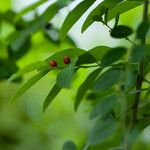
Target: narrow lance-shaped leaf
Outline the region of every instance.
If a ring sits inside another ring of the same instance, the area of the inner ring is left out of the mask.
[[[117,14],[121,14],[120,15],[130,10],[139,6],[143,4],[143,0],[136,0],[132,1],[134,0],[131,1],[127,0],[129,1],[124,1],[121,3],[120,3],[113,8],[108,11],[108,21],[109,21],[115,18]]]
[[[77,111],[78,107],[81,102],[81,101],[86,93],[92,86],[96,78],[97,78],[101,71],[101,68],[99,68],[97,69],[91,73],[89,75],[86,79],[80,86],[77,92],[77,93],[74,106],[75,111]]]
[[[48,70],[43,70],[45,71],[41,71],[32,77],[19,88],[16,92],[11,99],[11,103],[12,103],[17,99],[23,94],[31,87],[37,82],[45,75],[50,71]]]
[[[112,0],[105,0],[102,2],[94,9],[93,10],[86,19],[82,27],[82,33],[94,22],[95,22],[94,18],[95,16],[99,16],[99,18],[104,15],[105,11],[104,12],[104,8],[110,9],[114,7],[119,3],[124,0],[114,0],[116,1]],[[107,22],[108,20],[109,10],[107,16]]]
[[[117,128],[117,124],[113,118],[111,117],[108,118],[103,120],[98,119],[100,120],[97,122],[96,123],[92,130],[91,131],[89,136],[89,140],[88,140],[90,144],[90,145],[94,145],[99,144],[103,142],[115,132]]]
[[[127,51],[126,48],[122,47],[118,47],[110,49],[110,51],[109,51],[102,57],[101,62],[102,66],[105,67],[119,60],[120,60],[120,58],[124,56]]]
[[[45,100],[43,106],[43,112],[45,112],[45,111],[52,101],[57,95],[61,90],[60,86],[58,86],[57,82],[50,91]]]
[[[60,87],[65,88],[70,88],[71,82],[75,71],[76,61],[77,63],[77,58],[73,58],[75,59],[71,60],[71,63],[66,67],[62,70],[61,71],[58,75],[57,78],[57,83]]]
[[[145,21],[146,22],[142,22],[139,26],[137,30],[137,38],[140,39],[141,39],[146,36],[149,30],[149,26],[150,27],[148,20],[147,22]]]
[[[95,84],[93,90],[96,91],[105,90],[113,86],[114,85],[121,79],[123,71],[119,69],[110,69],[100,75],[98,78],[95,82]]]
[[[60,39],[63,39],[66,35],[68,32],[72,27],[79,19],[86,11],[96,0],[85,0],[79,4],[69,13],[64,22],[61,28],[60,35]]]
[[[8,81],[12,81],[27,73],[35,70],[41,71],[39,70],[50,69],[48,68],[49,66],[43,61],[37,61],[39,62],[35,62],[33,63],[28,65],[22,69],[20,70],[16,73],[11,76],[8,80]]]
[[[111,94],[111,95],[105,97],[101,100],[100,101],[97,105],[96,103],[96,105],[93,109],[90,115],[90,119],[93,119],[97,117],[103,118],[104,117],[109,113],[110,113],[110,112],[113,108],[115,105],[116,103],[117,105],[117,96],[115,94]]]

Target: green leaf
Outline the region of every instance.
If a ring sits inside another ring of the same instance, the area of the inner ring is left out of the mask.
[[[15,60],[19,59],[21,57],[28,52],[31,46],[31,36],[24,31],[17,31],[15,32],[14,32],[8,36],[7,41],[9,43],[8,48],[8,54],[10,59]]]
[[[96,0],[85,0],[79,4],[69,13],[64,22],[61,28],[60,33],[60,39],[64,39],[64,38],[68,32],[72,27],[79,19],[86,11]]]
[[[18,68],[16,64],[14,64],[16,63],[7,59],[0,59],[0,80],[3,79],[1,80],[7,79],[18,70]]]
[[[148,45],[140,45],[142,46],[137,46],[132,49],[130,61],[133,63],[135,63],[143,59],[146,53],[147,54],[148,54],[150,46]]]
[[[137,66],[135,65],[128,64],[126,67],[126,69],[124,75],[124,81],[123,79],[124,83],[124,87],[126,92],[130,91],[134,86],[136,82],[137,78]]]
[[[28,65],[22,69],[20,70],[16,73],[11,76],[11,77],[7,80],[12,81],[18,78],[26,73],[36,70],[38,71],[46,69],[49,69],[49,66],[43,61],[37,61],[39,62],[35,62],[33,63]]]
[[[99,144],[103,142],[115,132],[117,128],[117,125],[115,121],[112,117],[110,117],[104,120],[100,120],[97,122],[96,123],[92,130],[91,131],[89,137],[89,141],[90,145],[94,145]]]
[[[58,75],[57,78],[57,84],[62,88],[70,88],[72,79],[75,71],[76,61],[77,63],[77,58],[73,58],[75,59],[72,59],[71,63],[66,67],[62,70],[61,71]]]
[[[86,64],[94,63],[98,63],[106,52],[110,50],[112,48],[105,46],[100,46],[96,47],[87,51],[86,52],[79,56],[78,60],[77,65]]]
[[[94,82],[100,73],[101,72],[101,68],[99,68],[93,71],[93,72],[89,74],[85,81],[81,84],[77,92],[76,99],[75,98],[75,103],[74,108],[76,112],[78,108],[80,103],[81,103],[81,99],[82,100],[84,96],[87,92],[93,85]]]
[[[110,51],[109,51],[102,57],[101,62],[102,66],[105,67],[119,60],[121,59],[119,58],[121,58],[126,54],[127,50],[126,48],[122,47],[118,47],[110,49]]]
[[[116,1],[112,0],[105,0],[99,4],[89,15],[86,19],[82,27],[82,33],[94,22],[95,22],[94,18],[96,17],[94,16],[99,16],[100,19],[102,15],[103,16],[105,12],[104,9],[105,8],[110,9],[114,7],[119,3],[124,0],[114,0]],[[107,20],[108,22],[108,18],[109,12],[108,10]]]
[[[99,46],[97,47],[96,47],[88,51],[88,53],[89,53],[97,60],[95,61],[100,61],[105,53],[108,53],[106,52],[110,50],[110,47],[104,46]]]
[[[110,69],[101,74],[95,82],[95,84],[93,90],[98,91],[107,89],[111,87],[117,83],[121,78],[122,74],[122,70],[116,69]]]
[[[27,30],[28,35],[29,34],[34,33],[41,29],[42,27],[43,29],[43,26],[47,23],[52,19],[53,19],[53,18],[58,12],[59,10],[58,5],[55,1],[55,3],[51,4],[39,17],[35,18],[36,19],[32,21]]]
[[[149,22],[142,22],[139,26],[137,30],[137,37],[138,39],[142,39],[142,38],[146,37],[147,33],[149,29],[149,25],[150,27]]]
[[[61,88],[62,87],[58,86],[57,82],[50,91],[44,102],[43,107],[43,112],[45,112],[45,111],[52,101],[58,94],[61,90]]]
[[[15,20],[15,21],[19,20],[22,16],[29,12],[34,10],[39,6],[46,2],[47,1],[49,0],[40,0],[27,7],[23,9],[16,15]]]
[[[124,1],[121,3],[120,3],[113,8],[108,11],[108,21],[109,21],[115,18],[117,15],[118,13],[120,15],[130,10],[143,4],[143,0],[139,0],[131,1],[127,0],[129,1]]]
[[[70,141],[67,141],[63,146],[63,148],[61,149],[66,150],[77,150],[77,148],[74,142]]]
[[[52,60],[56,60],[58,65],[58,67],[66,67],[66,66],[63,61],[64,60],[64,56],[66,56],[70,57],[71,60],[75,58],[76,57],[78,57],[87,51],[77,48],[71,48],[69,49],[63,50],[54,54],[45,60],[46,62],[47,63],[48,63]]]
[[[130,27],[122,25],[117,25],[119,26],[116,26],[111,30],[110,35],[114,38],[125,38],[133,33],[132,29]]]
[[[57,0],[58,4],[60,8],[64,7],[69,4],[72,0],[62,0],[64,1],[60,0]]]
[[[110,112],[113,108],[115,105],[116,103],[117,105],[117,96],[115,94],[111,94],[111,95],[105,97],[101,100],[100,101],[97,105],[96,103],[96,105],[93,109],[90,115],[90,119],[93,119],[97,117],[103,118],[104,117],[109,113],[110,113]]]
[[[40,17],[41,20],[45,23],[49,22],[58,12],[59,8],[57,2],[54,3],[48,7]]]
[[[138,136],[140,136],[140,135],[145,128],[149,126],[150,121],[150,117],[145,117],[147,118],[140,119],[134,127],[132,128],[127,136],[127,139],[128,147],[126,148],[130,149],[131,149],[131,148],[135,142]]]
[[[50,71],[48,70],[43,70],[45,71],[41,71],[32,77],[19,88],[16,92],[11,99],[11,103],[12,103],[17,99],[23,94],[31,87],[37,82],[45,75]]]

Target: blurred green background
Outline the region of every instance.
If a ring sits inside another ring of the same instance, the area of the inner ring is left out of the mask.
[[[44,99],[52,86],[53,86],[56,72],[52,72],[46,76],[21,97],[17,102],[12,105],[9,104],[10,98],[21,83],[10,83],[6,80],[0,80],[0,150],[27,150],[25,149],[34,150],[60,150],[64,142],[68,140],[73,140],[77,145],[79,149],[83,148],[88,132],[92,125],[92,122],[88,118],[91,107],[90,102],[86,101],[82,103],[78,112],[76,114],[73,110],[73,104],[78,85],[83,81],[89,70],[82,69],[75,77],[74,83],[71,90],[63,90],[55,99],[44,115],[42,112],[42,107]],[[97,24],[92,25],[84,34],[79,33],[83,21],[88,13],[82,17],[82,18],[73,28],[70,33],[70,35],[78,47],[86,49],[89,49],[99,45],[108,45],[115,46],[119,44],[131,46],[124,40],[115,40],[110,38],[108,30],[103,25]],[[54,42],[43,37],[42,32],[40,31],[32,36],[32,44],[29,52],[16,62],[20,69],[29,64],[38,60],[42,60],[54,53],[66,48],[74,47],[73,42],[69,39],[62,42]],[[4,13],[10,10],[17,12],[23,8],[35,2],[37,0],[0,0],[0,13]],[[14,27],[7,22],[1,20],[0,25],[0,59],[8,58],[7,53],[6,40],[8,35],[14,31]],[[135,28],[138,26],[138,21],[141,17],[140,11],[143,8],[139,7],[121,16],[121,23],[127,24]],[[150,129],[147,128],[141,135],[134,146],[134,150],[150,150]],[[61,10],[57,16],[52,21],[54,26],[59,29],[67,13],[79,0],[70,6]],[[34,16],[34,12],[31,12],[24,17],[25,20],[31,20]],[[49,3],[46,3],[36,10],[40,13],[47,7]],[[24,81],[33,74],[29,74],[24,77]],[[98,150],[105,148],[95,147]],[[57,40],[57,33],[56,38]]]

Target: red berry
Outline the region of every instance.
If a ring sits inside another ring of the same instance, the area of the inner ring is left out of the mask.
[[[64,56],[64,62],[65,64],[69,64],[70,62],[70,58],[68,56]]]
[[[57,67],[57,62],[55,60],[51,60],[53,61],[50,61],[50,66],[54,68],[55,67]]]

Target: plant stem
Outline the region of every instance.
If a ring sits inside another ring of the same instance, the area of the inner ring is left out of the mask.
[[[137,92],[134,99],[131,109],[132,109],[131,116],[131,121],[129,134],[131,134],[131,132],[135,126],[137,122],[138,107],[141,95],[141,92]],[[143,81],[144,81],[144,56],[143,58],[138,64],[138,72],[137,77],[136,90],[141,90]],[[148,0],[144,0],[143,16],[142,22],[147,22],[148,20],[148,5],[149,1]],[[129,142],[126,138],[125,145],[124,149],[126,150],[130,150],[131,148],[131,144],[130,146],[128,142]],[[141,45],[145,45],[146,43],[146,36],[145,36],[143,37],[142,37],[141,41]]]
[[[141,93],[137,93],[135,96],[135,98],[132,106],[132,110],[131,123],[131,128],[133,128],[136,123],[137,119],[137,114],[138,106],[140,98]],[[137,81],[136,90],[137,90],[141,89],[143,81],[144,71],[144,57],[139,63],[139,65],[137,77]],[[143,16],[143,20],[141,21],[146,22],[148,19],[148,0],[144,0],[144,7]],[[141,40],[141,45],[145,45],[146,43],[146,36],[144,36]]]

